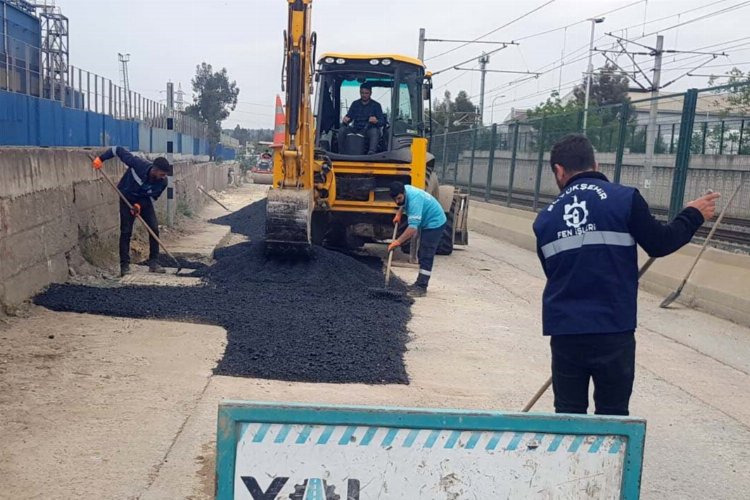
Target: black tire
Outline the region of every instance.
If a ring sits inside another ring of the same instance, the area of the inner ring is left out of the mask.
[[[446,222],[444,226],[443,233],[436,252],[437,255],[452,255],[454,244],[454,236],[453,231],[456,209],[456,202],[455,198],[452,202],[450,211],[446,213]]]

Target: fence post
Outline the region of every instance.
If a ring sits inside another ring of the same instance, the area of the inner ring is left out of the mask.
[[[543,114],[539,131],[539,147],[537,163],[537,167],[533,203],[533,211],[537,210],[541,185],[542,166],[545,147],[544,132],[544,127],[546,118]]]
[[[512,197],[514,181],[518,145],[520,124],[517,120],[513,124],[513,134],[512,145],[511,160],[509,172],[509,176],[507,198],[507,206],[510,207],[512,202]]]
[[[719,143],[719,155],[723,155],[724,143],[725,126],[725,122],[723,119],[721,122],[720,134]]]
[[[672,135],[669,139],[669,154],[674,154],[674,122],[672,125]]]
[[[672,190],[669,211],[669,218],[673,219],[681,209],[684,201],[684,196],[688,172],[692,136],[698,92],[697,89],[689,89],[685,95],[683,105],[683,109],[681,117],[680,130],[672,186]]]
[[[442,163],[442,175],[440,179],[442,181],[444,181],[446,173],[447,161],[447,151],[448,131],[449,123],[447,119],[446,120],[445,127],[443,137]]]
[[[469,196],[471,195],[473,180],[474,166],[476,149],[477,145],[478,127],[474,125],[472,140],[471,154],[470,161],[468,183],[468,192]]]
[[[741,121],[739,137],[738,156],[739,155],[743,154],[743,148],[742,150],[744,132],[745,119],[741,120]]]
[[[621,107],[620,116],[618,135],[618,139],[614,171],[613,182],[619,184],[621,179],[621,175],[624,151],[627,134],[627,126],[629,119],[630,105],[628,102],[624,102]]]
[[[493,123],[491,129],[490,147],[489,156],[487,176],[485,191],[485,195],[484,200],[489,203],[490,197],[491,185],[493,173],[495,151],[497,134],[497,124]]]
[[[458,132],[456,136],[456,159],[454,164],[453,181],[454,188],[457,182],[457,174],[459,162],[459,157],[461,153],[461,137],[462,133]]]

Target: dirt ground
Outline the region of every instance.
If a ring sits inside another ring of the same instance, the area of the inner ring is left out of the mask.
[[[215,326],[56,313],[34,306],[26,318],[12,318],[0,327],[0,498],[87,498],[200,499],[212,497],[217,402],[224,399],[519,410],[549,375],[549,347],[540,334],[540,298],[544,280],[535,254],[474,233],[469,247],[437,259],[429,295],[413,304],[406,364],[410,385],[310,384],[214,376],[210,373],[224,350],[226,332]],[[641,293],[636,385],[630,412],[649,421],[641,496],[648,499],[746,498],[750,480],[750,329],[689,309],[659,310],[660,297]],[[223,213],[219,206],[205,211],[191,229],[192,242],[178,241],[185,252],[242,239],[206,225],[205,220]],[[265,189],[247,185],[220,198],[234,210],[262,196]],[[395,272],[408,282],[414,279],[416,270],[399,266]],[[549,392],[537,404],[536,411],[552,411]],[[176,278],[165,276],[164,283],[171,284]]]

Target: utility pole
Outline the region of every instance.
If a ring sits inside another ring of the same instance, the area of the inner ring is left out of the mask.
[[[178,89],[176,93],[177,98],[176,98],[175,102],[176,106],[176,110],[179,112],[184,112],[185,108],[184,103],[184,97],[185,93],[181,88],[181,83],[178,83]]]
[[[487,72],[486,67],[489,61],[489,56],[483,53],[478,60],[480,67],[481,76],[480,91],[479,116],[479,124],[483,125],[484,108],[485,92],[485,81]]]
[[[423,62],[424,62],[424,57],[425,35],[425,28],[420,28],[419,33],[418,55],[418,59]]]
[[[591,28],[589,52],[588,57],[587,76],[585,94],[583,125],[583,132],[585,133],[587,129],[588,114],[591,82],[593,73],[592,59],[595,30],[595,25],[603,22],[605,18],[592,18],[588,20],[591,21]]]
[[[174,88],[173,84],[170,80],[166,85],[167,127],[169,134],[167,144],[167,152],[166,156],[171,165],[174,160],[175,140],[177,136],[175,132],[174,107]],[[167,177],[167,198],[166,202],[167,214],[167,223],[169,227],[173,226],[176,205],[174,201],[174,178],[172,174]]]
[[[657,140],[658,104],[659,91],[671,85],[685,76],[689,76],[696,70],[721,56],[727,57],[726,53],[718,53],[695,51],[685,51],[663,48],[663,36],[657,36],[657,43],[655,48],[639,42],[633,41],[608,33],[607,35],[615,39],[620,46],[620,51],[594,49],[603,54],[611,65],[617,68],[624,74],[632,73],[618,64],[615,58],[609,57],[607,53],[613,53],[619,55],[626,54],[638,71],[634,72],[641,75],[646,84],[641,83],[635,75],[628,79],[637,85],[640,89],[630,88],[629,92],[640,92],[649,93],[651,98],[648,123],[646,133],[646,148],[644,162],[644,171],[642,188],[647,201],[651,201],[649,197],[653,174],[654,152]],[[706,60],[698,64],[692,69],[666,83],[661,83],[662,58],[664,53],[673,54],[684,53],[707,56]],[[641,56],[654,57],[653,73],[651,77],[643,70],[634,57]],[[633,44],[647,51],[629,51],[626,44]]]
[[[128,63],[130,59],[130,53],[126,54],[118,53],[118,58],[121,65],[122,79],[124,95],[125,103],[125,117],[129,119],[129,109],[130,105],[129,100],[129,89],[130,91],[129,82],[128,67]]]
[[[658,34],[654,59],[654,64],[651,94],[649,121],[646,132],[646,146],[644,166],[644,177],[643,188],[648,191],[651,187],[651,183],[653,174],[653,160],[655,149],[657,127],[658,109],[658,100],[656,99],[659,95],[663,50],[663,36]]]

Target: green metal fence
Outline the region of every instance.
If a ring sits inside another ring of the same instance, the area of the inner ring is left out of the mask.
[[[473,196],[487,201],[525,209],[540,210],[559,194],[549,163],[549,152],[553,144],[568,133],[585,133],[594,145],[600,169],[614,182],[638,187],[657,215],[671,218],[690,200],[710,189],[728,194],[739,184],[743,184],[742,190],[727,212],[727,227],[746,235],[750,244],[750,85],[734,85],[702,89],[589,109],[587,120],[587,130],[583,130],[583,111],[535,117],[435,135],[431,143],[431,152],[436,158],[436,166],[441,182],[461,186]]]

